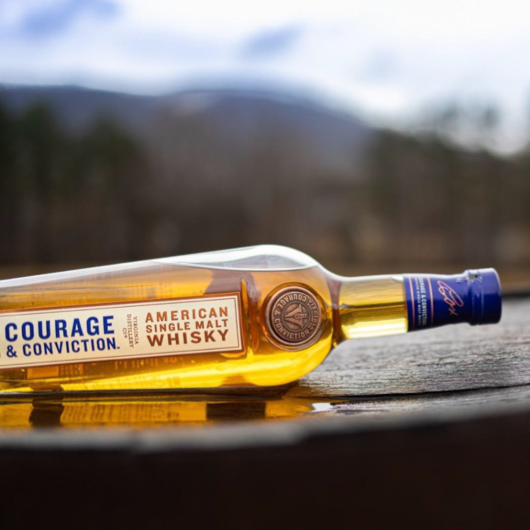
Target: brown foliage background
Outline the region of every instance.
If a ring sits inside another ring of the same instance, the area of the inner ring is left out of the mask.
[[[59,114],[56,106],[37,99],[14,112],[7,101],[0,111],[0,264],[107,263],[266,243],[284,244],[306,251],[330,267],[360,266],[376,270],[409,267],[436,269],[438,265],[524,267],[530,265],[530,158],[525,150],[509,157],[497,155],[483,148],[464,147],[455,141],[456,132],[464,127],[485,142],[497,123],[491,108],[470,117],[456,107],[431,116],[415,134],[373,129],[357,122],[355,135],[331,128],[323,110],[313,110],[312,124],[292,127],[292,105],[279,105],[251,112],[252,103],[235,99],[215,119],[204,113],[171,113],[163,106],[151,113],[147,124],[126,123],[107,112],[96,114],[82,127],[72,128]],[[325,142],[307,135],[321,118]],[[248,128],[235,134],[231,128],[243,123]],[[340,143],[342,159],[330,152]],[[272,109],[279,118],[269,119]]]

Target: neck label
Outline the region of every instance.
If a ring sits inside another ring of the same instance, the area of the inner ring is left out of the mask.
[[[468,299],[469,286],[464,275],[447,276],[443,275],[405,275],[405,291],[407,303],[409,331],[429,328],[454,323],[468,322],[470,309]]]

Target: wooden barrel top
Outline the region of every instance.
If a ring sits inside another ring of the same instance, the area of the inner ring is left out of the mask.
[[[3,527],[16,527],[23,512],[28,523],[39,524],[59,502],[63,514],[76,520],[76,529],[122,525],[152,529],[177,520],[182,528],[215,526],[219,528],[354,528],[475,528],[519,527],[530,523],[530,510],[526,496],[530,482],[530,297],[506,300],[501,325],[473,327],[463,325],[392,337],[353,341],[338,347],[318,369],[294,385],[257,394],[213,395],[155,394],[107,398],[89,405],[81,399],[2,400],[0,412],[13,423],[0,430],[0,494],[8,508],[0,516]],[[88,502],[82,520],[79,510]]]

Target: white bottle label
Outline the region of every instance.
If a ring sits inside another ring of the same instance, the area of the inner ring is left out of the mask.
[[[122,360],[143,357],[148,357],[243,351],[243,343],[239,295],[230,293],[203,297],[117,304],[109,304],[36,310],[25,310],[10,312],[0,312],[0,369],[42,366],[69,363]]]

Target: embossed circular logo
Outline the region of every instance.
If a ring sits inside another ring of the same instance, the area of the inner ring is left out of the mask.
[[[321,307],[316,297],[309,290],[299,287],[288,287],[281,290],[272,297],[267,306],[266,319],[269,331],[279,342],[289,346],[298,346],[309,343],[315,336],[319,330],[322,318]]]

